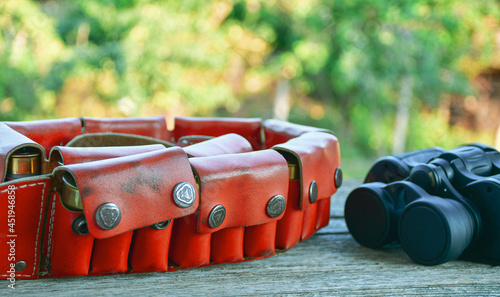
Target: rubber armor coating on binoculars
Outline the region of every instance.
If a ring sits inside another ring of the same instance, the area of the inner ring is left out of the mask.
[[[440,148],[430,148],[382,158],[377,161],[367,175],[366,183],[353,190],[348,196],[345,206],[345,218],[347,226],[355,240],[366,247],[377,248],[393,243],[399,242],[411,258],[420,264],[435,265],[461,257],[476,261],[494,264],[500,264],[500,153],[493,148],[483,144],[474,143],[447,151]]]

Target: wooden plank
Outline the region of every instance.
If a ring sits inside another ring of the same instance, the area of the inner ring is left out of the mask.
[[[344,215],[344,207],[346,199],[350,192],[356,187],[362,184],[363,181],[360,179],[349,179],[344,181],[342,186],[338,190],[331,198],[331,217],[342,218]]]
[[[344,207],[346,199],[350,192],[356,187],[362,184],[363,181],[360,179],[349,179],[345,180],[342,186],[331,198],[331,204],[330,215],[331,219],[328,226],[323,228],[316,233],[320,234],[349,234],[344,218]]]
[[[362,247],[355,242],[350,235],[334,235],[326,234],[314,236],[287,252],[268,259],[242,263],[222,265],[165,273],[136,274],[92,277],[58,278],[30,281],[18,280],[16,292],[28,296],[94,295],[119,294],[146,295],[150,294],[219,296],[224,295],[301,294],[330,295],[334,294],[363,295],[414,295],[429,295],[482,296],[500,293],[500,268],[486,265],[460,261],[453,261],[442,265],[429,267],[413,263],[400,248],[384,250],[374,250]],[[0,287],[0,294],[10,293],[5,285]]]
[[[331,218],[329,222],[329,225],[317,231],[317,234],[328,234],[332,235],[339,234],[349,234],[349,232],[344,219],[342,218]]]

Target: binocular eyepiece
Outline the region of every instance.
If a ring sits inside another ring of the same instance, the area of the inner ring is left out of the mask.
[[[437,148],[426,149],[379,159],[368,173],[366,180],[382,180],[389,183],[377,182],[365,183],[351,192],[346,201],[345,208],[345,218],[347,226],[355,240],[367,247],[378,248],[398,241],[409,256],[418,263],[429,265],[436,265],[462,256],[471,260],[490,263],[500,263],[500,166],[500,153],[488,146],[480,144],[473,144],[447,151]],[[401,181],[389,181],[388,177],[398,177]],[[385,166],[385,171],[381,170],[390,160],[392,165]]]

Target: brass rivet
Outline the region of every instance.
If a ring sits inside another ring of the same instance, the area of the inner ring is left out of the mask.
[[[209,215],[208,222],[210,227],[212,228],[216,228],[220,226],[223,222],[225,218],[226,214],[226,210],[224,206],[219,204],[212,209]]]
[[[311,203],[315,203],[317,201],[318,195],[318,187],[316,181],[312,181],[309,188],[309,198]]]
[[[25,269],[26,269],[27,265],[28,264],[24,261],[20,261],[16,263],[15,262],[15,267],[14,267],[16,271],[21,271]]]
[[[96,222],[99,227],[105,230],[110,230],[116,227],[119,223],[121,219],[121,212],[119,208],[116,204],[112,203],[105,203],[100,206],[97,210],[95,216]]]
[[[286,199],[281,195],[276,195],[270,199],[267,205],[267,213],[270,217],[274,218],[279,216],[285,211],[286,205]]]
[[[175,202],[178,206],[183,208],[187,208],[193,205],[195,201],[196,197],[196,191],[194,187],[194,186],[187,182],[182,182],[177,184],[174,188],[173,193],[173,197]]]

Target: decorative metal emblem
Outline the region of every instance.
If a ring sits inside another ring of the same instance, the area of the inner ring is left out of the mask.
[[[174,188],[173,193],[173,197],[175,202],[178,206],[183,208],[187,208],[193,205],[195,201],[196,197],[196,192],[194,186],[187,182],[182,182],[177,184]]]
[[[159,222],[152,225],[151,226],[152,229],[157,230],[161,230],[166,228],[170,225],[171,221],[172,220],[167,220],[165,221]]]
[[[224,206],[222,205],[216,205],[211,211],[208,218],[208,223],[211,228],[216,228],[220,226],[223,222],[225,218],[226,214],[226,210]]]
[[[85,217],[83,214],[74,219],[74,220],[72,224],[72,229],[74,233],[80,235],[84,235],[89,234],[89,232],[87,222]]]
[[[116,227],[119,223],[121,219],[121,212],[117,205],[113,203],[105,203],[100,206],[97,210],[95,216],[96,222],[99,227],[105,230],[110,230]]]
[[[317,201],[318,195],[318,187],[316,181],[312,181],[309,188],[309,198],[311,203],[315,203]]]
[[[267,214],[272,218],[274,218],[280,216],[285,210],[286,206],[286,202],[285,198],[281,195],[276,195],[270,199],[267,205]]]

